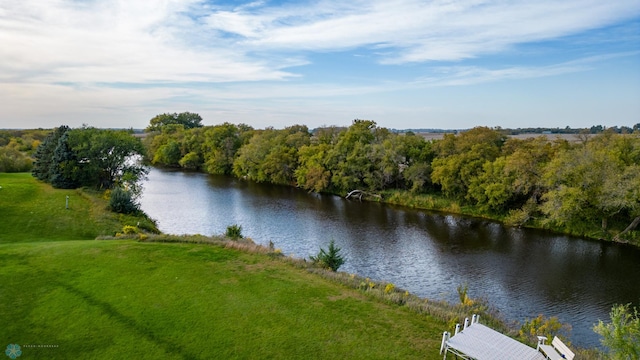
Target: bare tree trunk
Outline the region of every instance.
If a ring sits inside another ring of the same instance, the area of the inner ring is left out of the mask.
[[[620,233],[613,238],[614,241],[620,241],[620,237],[625,234],[635,229],[640,223],[640,215],[633,220],[629,226]]]
[[[369,193],[361,190],[355,189],[357,190],[353,190],[347,194],[345,198],[348,199],[351,197],[356,197],[360,200],[362,200],[363,195],[369,196],[381,199],[381,196],[382,195]]]

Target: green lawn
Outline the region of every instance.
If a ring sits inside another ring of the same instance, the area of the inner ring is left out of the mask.
[[[36,181],[29,173],[9,174],[0,172],[0,243],[7,243],[41,241],[83,239],[94,239],[99,235],[110,235],[121,229],[123,225],[118,221],[118,216],[106,210],[106,201],[90,197],[80,190],[67,190],[53,189],[50,185]],[[69,196],[69,209],[66,208],[66,196]]]
[[[349,289],[265,255],[247,253],[210,245],[113,241],[73,241],[0,245],[0,316],[3,320],[0,337],[4,343],[56,345],[56,348],[25,348],[22,358],[150,358],[200,359],[217,358],[294,358],[315,359],[356,358],[362,359],[417,358],[438,358],[439,336],[446,325],[400,307],[371,300],[357,290]]]
[[[206,244],[151,243],[128,240],[92,240],[96,235],[113,232],[112,220],[101,222],[104,216],[91,199],[74,191],[56,190],[35,181],[27,174],[0,174],[0,320],[0,345],[17,344],[22,346],[22,359],[116,359],[229,359],[233,358],[306,359],[437,359],[442,331],[448,327],[445,323],[398,306],[373,299],[358,290],[349,288],[267,255],[247,252]],[[66,194],[72,197],[70,211],[63,208]],[[52,345],[52,347],[33,347],[29,345]]]

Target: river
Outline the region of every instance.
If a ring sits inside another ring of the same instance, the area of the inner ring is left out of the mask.
[[[492,221],[344,199],[336,196],[311,194],[296,188],[255,183],[222,176],[152,169],[145,184],[141,204],[144,211],[158,222],[160,230],[166,233],[216,235],[224,234],[228,225],[242,225],[242,233],[259,244],[268,245],[270,241],[287,255],[304,258],[314,255],[333,239],[347,261],[339,270],[378,280],[390,282],[419,296],[453,302],[458,301],[456,287],[467,283],[470,297],[485,299],[509,321],[523,321],[541,314],[558,317],[560,321],[572,325],[571,342],[582,347],[599,347],[599,336],[591,330],[599,319],[608,320],[612,305],[631,303],[637,305],[640,299],[640,250],[632,247],[553,234],[543,231],[506,227]]]

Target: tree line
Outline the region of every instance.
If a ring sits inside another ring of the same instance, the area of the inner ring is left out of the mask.
[[[191,127],[176,123],[154,124],[144,141],[149,161],[154,165],[198,170],[213,174],[224,174],[259,182],[296,186],[314,192],[344,194],[355,189],[383,195],[400,192],[407,197],[433,196],[475,209],[475,213],[500,219],[512,225],[544,227],[584,236],[639,242],[640,236],[636,230],[640,217],[640,133],[622,134],[608,130],[596,135],[584,134],[575,142],[542,136],[525,139],[510,138],[500,129],[478,127],[456,134],[444,134],[441,139],[428,141],[414,132],[396,133],[369,120],[354,120],[350,127],[327,127],[310,130],[302,124],[280,129],[255,129],[247,125],[225,123],[213,126],[196,125]]]
[[[383,200],[409,204],[424,197],[435,198],[468,210],[476,215],[494,217],[512,225],[548,228],[572,234],[640,243],[640,235],[637,227],[640,221],[640,134],[637,128],[630,134],[616,132],[617,127],[606,129],[598,134],[583,133],[572,142],[563,139],[543,136],[521,139],[509,137],[507,131],[497,128],[477,127],[457,134],[447,133],[437,140],[428,140],[410,131],[401,133],[380,127],[370,120],[356,120],[348,127],[327,127],[310,130],[305,126],[297,125],[281,129],[255,129],[247,125],[225,123],[213,126],[202,126],[200,115],[191,113],[157,115],[151,120],[143,144],[127,130],[109,130],[86,127],[73,129],[63,126],[53,130],[0,131],[0,171],[30,171],[33,162],[33,175],[58,187],[87,186],[102,189],[125,189],[135,199],[145,168],[138,164],[129,163],[125,160],[142,153],[152,165],[196,170],[214,174],[224,174],[259,182],[295,186],[314,192],[341,194],[357,189],[382,196]]]
[[[119,130],[99,129],[85,126],[73,129],[63,125],[55,129],[39,143],[33,155],[32,175],[38,179],[51,184],[54,188],[74,189],[72,188],[86,187],[104,191],[110,191],[110,206],[113,211],[124,213],[134,213],[139,211],[139,206],[136,200],[141,193],[141,181],[147,173],[147,168],[138,161],[136,157],[141,159],[145,151],[140,139],[133,137],[131,131]]]

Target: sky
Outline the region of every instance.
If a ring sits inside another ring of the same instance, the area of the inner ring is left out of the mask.
[[[551,127],[632,126],[640,122],[640,0],[446,0],[420,1],[416,0],[224,1],[173,0],[0,0],[0,128],[50,128],[62,125],[137,129],[146,127],[156,114],[190,111],[202,115],[204,125],[230,123],[279,128],[299,124],[313,128],[326,125],[347,126],[355,119],[374,120],[379,126],[394,129],[463,129],[479,126],[510,128]]]

